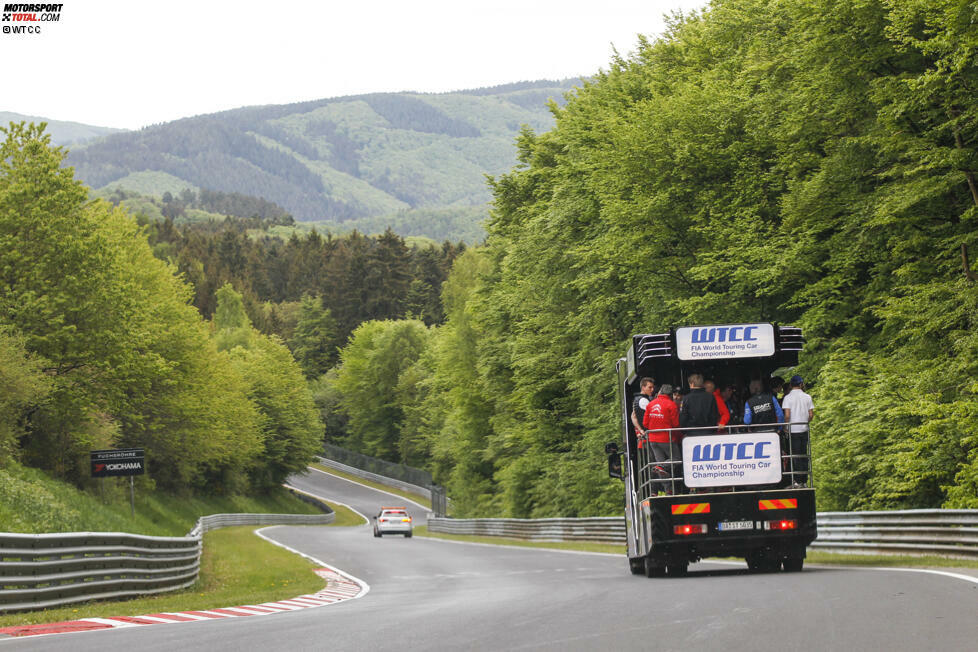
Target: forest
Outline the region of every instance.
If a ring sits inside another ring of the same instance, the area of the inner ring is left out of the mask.
[[[274,237],[274,218],[183,223],[133,218],[104,200],[92,201],[36,127],[11,126],[0,157],[0,279],[8,290],[0,298],[0,448],[7,454],[83,483],[82,452],[108,443],[145,446],[167,468],[157,482],[211,492],[268,485],[286,476],[322,439],[365,453],[429,469],[447,489],[456,515],[528,517],[611,515],[621,511],[621,484],[606,477],[603,447],[620,436],[612,370],[632,335],[692,324],[766,321],[801,326],[807,343],[799,368],[816,401],[812,437],[820,510],[978,507],[978,289],[971,261],[978,238],[978,104],[978,9],[965,0],[715,0],[702,12],[673,16],[663,36],[640,39],[633,53],[617,56],[552,109],[555,127],[543,132],[524,127],[517,140],[518,165],[489,179],[493,200],[484,245],[411,246],[396,233]],[[259,454],[295,449],[259,471]]]
[[[801,326],[807,342],[798,372],[812,385],[816,409],[812,435],[820,510],[847,510],[937,507],[978,508],[978,287],[970,262],[978,235],[978,104],[978,8],[962,0],[814,0],[797,4],[772,0],[715,0],[701,13],[674,16],[665,35],[641,40],[633,54],[617,57],[554,112],[557,126],[543,134],[524,129],[518,141],[519,165],[491,181],[494,199],[485,246],[460,255],[442,289],[445,323],[432,328],[416,321],[372,322],[355,329],[329,384],[335,411],[347,417],[337,441],[367,453],[428,468],[446,485],[458,515],[529,517],[605,515],[621,510],[621,485],[606,477],[602,445],[619,437],[612,372],[631,335],[690,324],[764,321]]]

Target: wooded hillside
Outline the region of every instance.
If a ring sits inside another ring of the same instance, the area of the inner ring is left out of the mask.
[[[401,235],[426,235],[440,240],[466,237],[473,243],[484,236],[478,223],[486,217],[485,205],[490,198],[484,174],[500,174],[515,163],[514,138],[523,123],[537,130],[549,128],[554,122],[546,101],[559,101],[579,80],[529,82],[443,94],[383,93],[343,97],[287,105],[250,107],[175,121],[113,136],[72,149],[68,158],[78,178],[95,189],[117,187],[160,196],[167,190],[176,195],[184,187],[256,196],[274,202],[302,221],[316,221],[343,231],[382,232],[388,226],[395,226]],[[424,213],[414,214],[417,209],[455,212],[450,228],[426,231]]]
[[[616,59],[557,112],[556,128],[542,134],[526,129],[519,138],[519,166],[493,180],[494,204],[486,247],[459,257],[442,293],[448,322],[423,337],[411,336],[410,362],[392,385],[397,423],[380,442],[376,424],[351,420],[347,440],[364,450],[430,465],[462,514],[528,517],[609,514],[621,511],[621,485],[606,478],[602,445],[619,437],[612,371],[631,334],[690,324],[768,321],[802,326],[808,343],[799,372],[815,387],[814,447],[821,509],[978,507],[978,286],[969,262],[976,250],[978,143],[978,9],[962,0],[811,0],[715,0],[704,14],[677,18],[662,39],[642,41],[633,57]],[[338,371],[338,391],[357,392],[343,370],[362,367],[385,341],[374,326],[355,333]]]

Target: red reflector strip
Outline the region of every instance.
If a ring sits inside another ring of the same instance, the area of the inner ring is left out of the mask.
[[[707,532],[707,524],[683,524],[683,525],[674,525],[674,534],[680,535],[703,534]]]
[[[770,499],[766,500],[760,500],[758,503],[760,510],[783,509],[792,509],[797,508],[797,499]]]
[[[688,504],[675,504],[671,506],[671,514],[691,514],[710,513],[710,503],[690,503]]]

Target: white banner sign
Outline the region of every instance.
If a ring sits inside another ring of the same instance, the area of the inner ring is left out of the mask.
[[[706,359],[767,357],[775,354],[775,336],[773,324],[767,323],[740,324],[716,326],[684,327],[677,329],[676,334],[677,354],[680,360],[697,360]]]
[[[780,436],[774,432],[763,432],[728,435],[698,436],[688,436],[683,439],[683,458],[684,482],[689,487],[708,487],[769,484],[781,481]]]

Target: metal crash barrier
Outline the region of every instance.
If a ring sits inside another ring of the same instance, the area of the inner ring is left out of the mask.
[[[926,555],[978,559],[978,510],[956,510],[925,509],[917,510],[865,512],[825,512],[817,514],[818,537],[810,546],[815,549],[839,553]],[[617,517],[546,519],[463,519],[429,518],[428,531],[455,534],[506,537],[537,541],[589,541],[626,546],[625,519]]]
[[[83,532],[52,534],[26,534],[0,533],[0,613],[40,609],[98,599],[113,599],[172,591],[191,586],[198,580],[203,533],[219,528],[240,525],[319,525],[331,523],[336,515],[331,512],[317,515],[278,514],[218,514],[201,517],[186,537],[159,537],[121,533]]]

